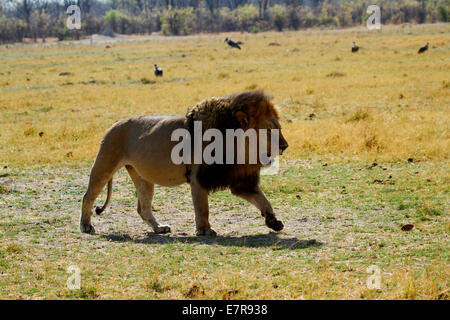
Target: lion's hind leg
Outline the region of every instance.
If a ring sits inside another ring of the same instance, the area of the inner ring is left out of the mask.
[[[170,226],[166,225],[162,225],[157,222],[153,215],[152,210],[152,202],[154,190],[154,185],[145,180],[139,176],[135,169],[131,166],[127,165],[126,168],[136,188],[138,196],[138,205],[137,210],[144,222],[151,226],[155,233],[167,233],[171,232]]]
[[[100,152],[91,170],[88,188],[83,198],[82,205],[82,212],[80,222],[80,230],[85,233],[95,234],[95,230],[91,223],[91,217],[92,213],[91,210],[96,199],[107,183],[111,181],[114,174],[121,166],[120,161],[112,161],[103,157],[103,153]],[[110,190],[108,190],[108,197],[107,202],[109,202],[110,194]],[[107,203],[105,205],[106,208]]]
[[[91,210],[94,203],[96,199],[105,186],[112,178],[113,173],[109,176],[103,176],[100,178],[91,173],[88,189],[83,198],[82,207],[82,213],[80,221],[80,228],[82,232],[94,234],[95,230],[91,223],[91,216],[92,214]]]

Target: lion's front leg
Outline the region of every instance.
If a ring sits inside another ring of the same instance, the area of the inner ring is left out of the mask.
[[[196,234],[198,236],[216,236],[217,234],[211,227],[209,223],[209,216],[208,195],[208,191],[199,185],[199,184],[194,178],[191,182],[191,190],[194,208],[195,212]]]
[[[262,215],[265,219],[265,223],[267,226],[275,231],[281,231],[284,227],[282,222],[276,218],[272,207],[270,203],[267,199],[262,191],[259,186],[255,186],[252,191],[246,190],[241,190],[238,188],[230,188],[233,194],[242,198],[253,204],[254,206],[260,210]]]

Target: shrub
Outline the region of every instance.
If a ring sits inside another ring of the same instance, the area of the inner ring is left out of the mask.
[[[239,7],[236,10],[239,24],[241,29],[247,31],[254,33],[255,33],[259,32],[259,28],[256,25],[258,18],[258,8],[252,5],[247,5]]]
[[[276,5],[272,7],[271,7],[269,11],[272,17],[274,26],[277,30],[278,31],[282,32],[285,25],[286,19],[286,9],[284,6]]]
[[[192,25],[193,13],[193,9],[191,8],[175,9],[169,6],[169,9],[164,12],[162,16],[162,24],[161,28],[163,33],[166,35],[186,35],[191,33],[193,29],[189,26]]]
[[[445,5],[445,1],[440,1],[438,4],[436,11],[437,11],[437,16],[438,20],[443,21],[441,22],[446,22],[450,21],[450,16],[449,12],[448,1],[447,2],[447,6]]]

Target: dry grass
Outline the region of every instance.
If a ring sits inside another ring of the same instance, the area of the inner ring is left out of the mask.
[[[425,28],[417,27],[386,29],[381,32],[356,31],[336,32],[291,32],[233,36],[245,42],[244,48],[232,57],[221,36],[197,36],[139,43],[115,43],[110,50],[103,45],[86,46],[66,45],[47,47],[18,46],[0,47],[0,124],[2,128],[0,143],[0,163],[12,165],[49,164],[90,160],[94,157],[102,134],[116,120],[138,114],[184,113],[187,107],[206,97],[255,88],[263,88],[275,96],[275,102],[281,106],[285,114],[285,127],[291,146],[287,156],[295,158],[306,153],[326,155],[334,158],[399,160],[411,157],[418,159],[448,159],[450,147],[449,120],[448,62],[450,46],[449,25]],[[154,62],[164,68],[164,78],[156,79],[153,75]],[[424,55],[416,54],[417,48],[428,40],[432,48]],[[354,38],[364,47],[359,53],[352,54],[349,49]],[[356,121],[347,121],[363,109],[369,115]],[[315,113],[314,121],[304,120],[309,113]],[[281,46],[267,48],[268,44],[275,41]],[[67,157],[69,150],[73,156]]]

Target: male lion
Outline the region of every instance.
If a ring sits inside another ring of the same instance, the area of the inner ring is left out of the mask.
[[[83,198],[80,226],[82,232],[89,233],[95,232],[91,222],[91,209],[95,200],[106,184],[108,184],[108,194],[104,206],[96,208],[97,215],[101,213],[109,203],[112,186],[112,177],[117,170],[125,166],[137,190],[138,198],[137,211],[144,221],[151,226],[156,233],[170,233],[170,226],[158,224],[152,213],[152,199],[155,184],[166,186],[174,186],[184,183],[190,183],[195,213],[196,235],[216,236],[216,232],[212,229],[209,223],[208,195],[210,191],[227,188],[234,194],[250,202],[260,210],[267,226],[276,231],[283,230],[283,223],[276,218],[271,205],[259,186],[259,172],[262,166],[260,160],[255,164],[246,163],[240,164],[175,164],[171,158],[171,151],[178,141],[171,141],[172,132],[179,128],[185,128],[192,134],[195,121],[202,121],[203,130],[214,128],[225,134],[226,129],[280,129],[278,113],[271,102],[271,98],[262,91],[250,91],[222,97],[206,99],[190,109],[186,115],[164,116],[141,116],[119,121],[108,130],[103,139],[90,175],[88,190]],[[279,130],[279,148],[281,153],[289,146]]]

